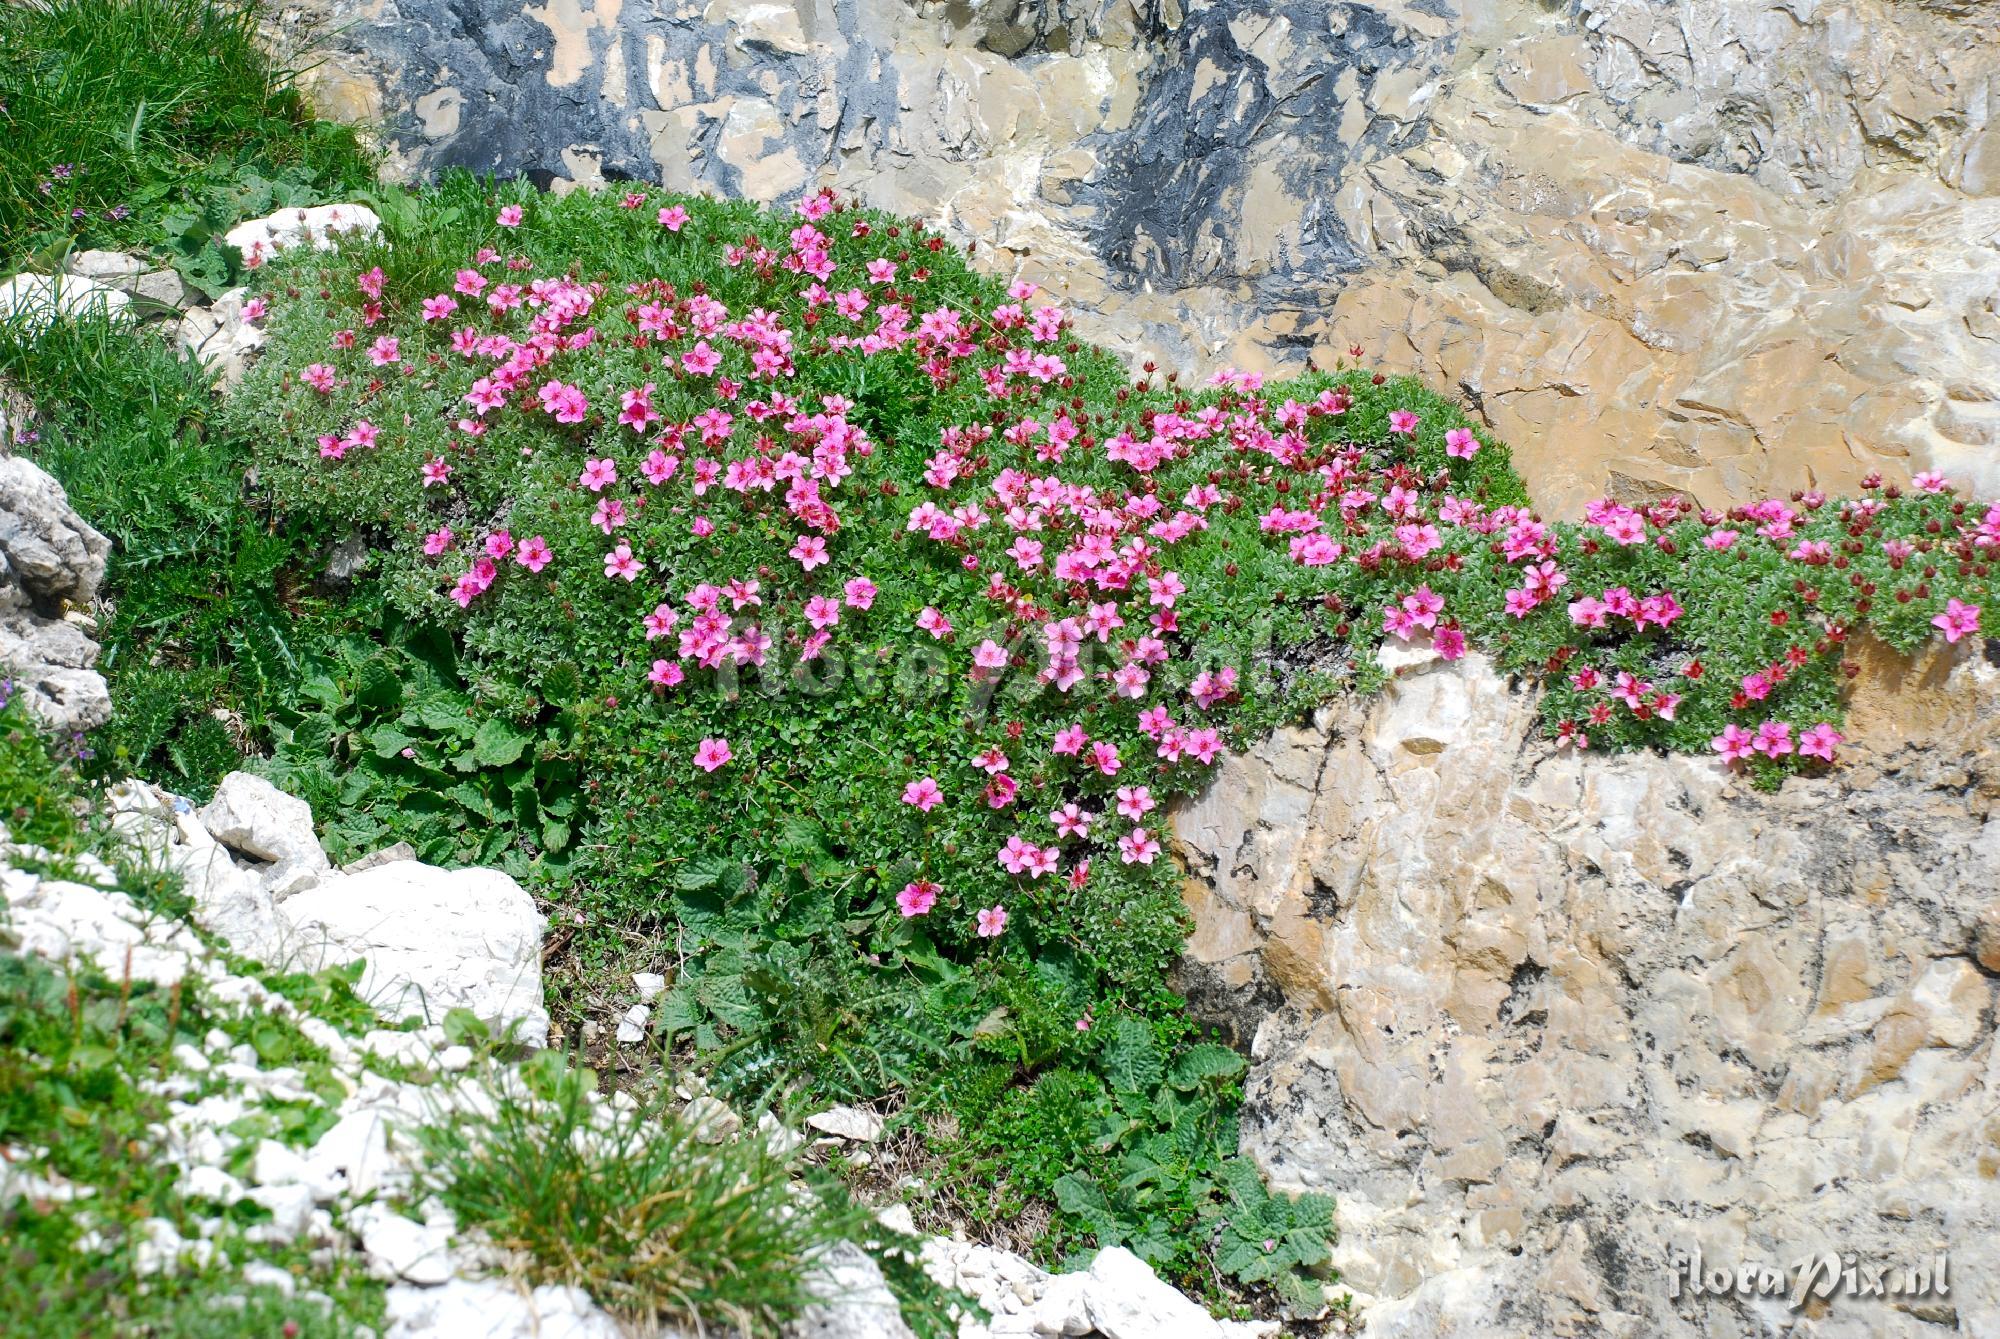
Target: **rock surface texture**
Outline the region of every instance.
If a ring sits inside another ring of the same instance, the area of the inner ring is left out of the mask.
[[[0,668],[33,713],[53,729],[64,732],[91,729],[109,719],[111,706],[105,681],[94,670],[98,652],[86,611],[103,578],[109,542],[71,509],[63,489],[52,477],[24,458],[0,455]]]
[[[1069,297],[1093,337],[1180,368],[1327,365],[1353,342],[1383,364],[1458,390],[1511,443],[1545,505],[1685,489],[1710,506],[1813,484],[1842,489],[1873,467],[1897,476],[1934,466],[2000,493],[2000,6],[1974,0],[1092,0],[996,0],[711,0],[635,6],[615,0],[314,0],[286,10],[283,42],[326,41],[333,58],[313,75],[322,105],[386,126],[393,165],[412,175],[455,164],[570,183],[625,178],[781,200],[826,183],[878,205],[940,220],[998,269],[1021,269]]]
[[[1345,1239],[1336,1257],[1374,1339],[1504,1335],[1982,1336],[2000,1333],[2000,1060],[1994,1041],[2000,829],[2000,642],[1970,643],[1915,668],[1870,652],[1856,690],[1849,756],[1835,773],[1760,795],[1706,757],[1576,756],[1536,737],[1534,701],[1476,658],[1407,668],[1376,702],[1343,704],[1227,763],[1204,796],[1177,815],[1195,915],[1189,984],[1253,1041],[1244,1143],[1279,1184],[1335,1192]],[[1948,1295],[1810,1297],[1793,1310],[1794,1262],[1834,1252],[1895,1276],[1949,1251]],[[1704,1272],[1756,1263],[1785,1270],[1780,1297],[1708,1296],[1675,1285],[1675,1262],[1699,1251]]]

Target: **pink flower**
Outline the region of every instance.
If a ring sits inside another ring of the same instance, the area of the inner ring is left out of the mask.
[[[904,919],[925,914],[933,908],[941,890],[940,885],[926,880],[919,880],[908,883],[897,896],[897,905]]]
[[[699,340],[693,349],[684,353],[681,360],[685,369],[695,375],[704,376],[710,375],[718,369],[722,361],[720,353],[714,350],[706,340]]]
[[[648,677],[650,683],[664,687],[672,687],[682,682],[684,678],[684,671],[678,663],[663,659],[655,659]]]
[[[1711,747],[1720,754],[1726,762],[1738,761],[1749,757],[1752,751],[1754,737],[1734,723],[1725,726],[1723,733],[1711,741]]]
[[[1829,724],[1822,722],[1801,733],[1798,743],[1798,751],[1801,756],[1816,757],[1830,763],[1834,760],[1836,747],[1844,741],[1844,737]]]
[[[1419,424],[1419,415],[1409,410],[1398,409],[1391,411],[1388,417],[1389,429],[1393,434],[1409,436],[1415,433]]]
[[[511,228],[520,226],[523,221],[524,213],[523,208],[518,205],[507,205],[500,209],[496,217],[496,222],[499,226]]]
[[[433,458],[422,465],[421,471],[424,488],[444,485],[450,477],[454,469],[442,456]]]
[[[615,459],[610,457],[598,458],[587,457],[585,467],[578,479],[579,485],[593,492],[599,492],[605,487],[617,481],[617,471]]]
[[[979,910],[976,915],[977,935],[983,938],[993,938],[1003,934],[1008,918],[1008,914],[1003,905],[997,904],[990,908]]]
[[[1096,815],[1081,809],[1075,802],[1068,802],[1049,816],[1060,837],[1087,835]]]
[[[552,553],[543,536],[537,535],[523,542],[517,548],[514,555],[516,563],[537,574],[552,561]]]
[[[560,423],[581,423],[588,412],[588,402],[582,391],[577,387],[552,379],[540,388],[539,397],[544,409]]]
[[[870,609],[878,593],[878,588],[866,578],[859,577],[848,580],[843,587],[845,601],[848,606],[864,612]]]
[[[616,548],[604,557],[604,572],[607,579],[622,578],[629,583],[634,582],[644,567],[644,563],[636,559],[632,553],[629,543],[621,541]]]
[[[1457,428],[1447,431],[1445,438],[1447,456],[1470,460],[1478,453],[1481,445],[1469,429]]]
[[[642,623],[646,640],[651,641],[670,633],[678,621],[678,613],[669,604],[662,602],[643,618]]]
[[[827,596],[816,595],[808,599],[805,606],[805,615],[809,624],[817,630],[824,630],[838,624],[840,615],[838,602]]]
[[[817,536],[800,536],[789,551],[789,555],[799,562],[804,570],[809,572],[829,561],[825,540]]]
[[[998,863],[1010,873],[1019,874],[1029,870],[1040,853],[1040,848],[1033,843],[1027,842],[1017,834],[1010,836],[998,854]]]
[[[1121,768],[1122,762],[1116,745],[1100,739],[1090,746],[1092,763],[1102,775],[1108,776],[1115,775]]]
[[[368,351],[368,357],[375,366],[383,366],[400,361],[399,342],[395,337],[381,336],[375,340]]]
[[[894,263],[886,259],[879,258],[868,262],[866,269],[870,281],[877,284],[892,284],[896,277],[896,268]]]
[[[514,542],[509,531],[501,530],[489,535],[484,543],[483,548],[487,556],[496,560],[503,559],[513,550]]]
[[[926,606],[921,610],[916,619],[916,626],[940,640],[949,637],[954,629],[947,617],[934,607]]]
[[[974,653],[974,663],[978,668],[988,670],[1004,669],[1008,662],[1007,651],[1000,645],[989,638],[982,641]]]
[[[305,367],[301,374],[301,379],[314,390],[322,394],[330,394],[334,388],[336,380],[336,370],[332,365],[323,363],[313,363]]]
[[[690,215],[684,207],[679,204],[660,209],[657,216],[658,223],[673,232],[678,232],[689,221]]]
[[[252,298],[243,304],[241,315],[244,321],[254,323],[262,320],[268,311],[268,302],[262,295]]]
[[[930,775],[908,783],[901,794],[903,804],[915,806],[922,812],[926,813],[944,801],[943,793],[937,782]]]
[[[1156,802],[1151,795],[1148,787],[1138,786],[1136,787],[1119,787],[1116,792],[1117,800],[1117,812],[1128,819],[1137,820],[1156,807]]]
[[[1078,756],[1089,739],[1081,724],[1072,724],[1056,732],[1052,746],[1052,752],[1059,755]]]
[[[1942,630],[1948,643],[1956,643],[1961,637],[1979,633],[1981,610],[1979,606],[1966,604],[1955,598],[1951,598],[1945,611],[1933,617],[1930,624]]]
[[[458,302],[448,294],[438,294],[424,299],[422,303],[422,319],[427,323],[444,319],[458,309]]]
[[[455,537],[454,533],[449,527],[443,527],[426,535],[423,550],[426,556],[437,556],[448,550],[453,544]]]
[[[1752,749],[1775,759],[1793,751],[1790,725],[1781,722],[1767,721],[1759,727]]]
[[[1433,648],[1443,660],[1452,661],[1463,657],[1466,650],[1466,640],[1462,631],[1455,627],[1439,627],[1433,634]]]
[[[700,741],[695,754],[695,765],[705,771],[712,773],[732,760],[734,755],[726,738],[705,738]]]
[[[1145,828],[1135,828],[1132,832],[1120,838],[1118,844],[1122,862],[1127,864],[1136,863],[1150,865],[1162,848]]]

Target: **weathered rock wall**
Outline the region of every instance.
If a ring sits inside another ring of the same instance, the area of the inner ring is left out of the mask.
[[[1993,1013],[2000,945],[2000,641],[1912,669],[1875,656],[1857,692],[1854,758],[1835,773],[1761,796],[1706,757],[1579,757],[1534,737],[1534,700],[1474,659],[1407,670],[1377,702],[1343,704],[1231,761],[1177,820],[1197,925],[1188,969],[1197,994],[1254,1039],[1245,1143],[1278,1183],[1337,1192],[1345,1241],[1338,1258],[1377,1339],[1487,1335],[1749,1336],[1976,1336],[2000,1333],[2000,1073]],[[1916,1264],[1950,1251],[1949,1296],[1808,1300],[1672,1295],[1674,1258],[1699,1250],[1709,1269],[1849,1252],[1868,1264]]]
[[[345,24],[313,80],[328,107],[384,124],[396,169],[415,174],[452,164],[586,182],[608,175],[778,199],[827,182],[880,205],[943,220],[990,259],[1067,291],[1094,336],[1173,366],[1327,364],[1349,345],[1461,392],[1512,443],[1544,503],[1566,507],[1611,488],[1630,498],[1680,488],[1709,503],[1936,466],[2000,493],[2000,6],[1974,0],[1293,0],[707,0],[308,0],[279,21],[287,43]]]

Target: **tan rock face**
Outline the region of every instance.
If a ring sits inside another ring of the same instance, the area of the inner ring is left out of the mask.
[[[411,174],[453,164],[566,178],[579,171],[783,200],[825,183],[947,224],[998,269],[1021,269],[1070,296],[1092,334],[1134,355],[1199,372],[1225,362],[1276,368],[1331,362],[1353,342],[1390,369],[1413,371],[1464,395],[1517,452],[1539,500],[1556,509],[1611,491],[1630,498],[1683,489],[1707,504],[1936,466],[2000,493],[2000,5],[1961,0],[1467,0],[1377,0],[1329,7],[1298,0],[1032,0],[966,7],[927,0],[686,0],[682,3],[312,0],[279,20],[290,46],[317,32],[333,54],[312,85],[335,115],[384,119],[392,166]]]
[[[1227,763],[1205,795],[1176,816],[1197,926],[1188,967],[1195,993],[1254,1038],[1244,1144],[1280,1183],[1335,1192],[1345,1239],[1337,1258],[1375,1336],[1566,1335],[1687,1336],[1778,1332],[1790,1299],[1673,1296],[1673,1260],[1699,1250],[1708,1267],[1791,1263],[1832,1250],[1899,1265],[1951,1252],[1949,1299],[1828,1298],[1810,1332],[1821,1337],[2000,1333],[2000,1061],[1994,1046],[2000,841],[2000,669],[1969,651],[1904,672],[1933,691],[1902,696],[1923,709],[1897,717],[1865,683],[1852,762],[1832,775],[1759,796],[1707,758],[1573,756],[1534,738],[1534,702],[1475,659],[1406,669],[1377,702],[1343,704]]]

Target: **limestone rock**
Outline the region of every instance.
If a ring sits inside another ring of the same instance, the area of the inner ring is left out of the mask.
[[[32,463],[19,457],[0,456],[0,668],[13,682],[12,691],[22,694],[30,711],[52,729],[68,732],[93,728],[110,718],[108,688],[94,669],[99,648],[79,624],[64,617],[66,611],[93,600],[103,575],[110,543],[72,510],[59,483]]]
[[[857,1107],[841,1105],[809,1116],[805,1123],[809,1128],[853,1142],[872,1142],[880,1138],[884,1124],[882,1118],[874,1113]]]
[[[211,370],[218,386],[226,390],[238,384],[247,371],[250,357],[266,342],[264,332],[244,315],[247,288],[235,288],[222,293],[212,305],[197,306],[187,311],[176,327],[176,338],[183,360],[193,358]]]
[[[250,773],[231,772],[220,783],[211,802],[200,811],[200,821],[214,839],[237,852],[260,861],[277,863],[290,861],[321,870],[331,867],[317,839],[311,808],[304,801],[283,792],[266,779]]]
[[[504,0],[405,0],[386,15],[359,0],[313,0],[286,13],[333,31],[328,102],[383,120],[393,168],[416,177],[447,163],[577,181],[617,176],[778,200],[825,183],[880,207],[920,214],[976,246],[983,264],[1040,281],[1076,312],[1084,333],[1169,368],[1329,366],[1356,342],[1371,361],[1459,391],[1517,453],[1539,502],[1554,509],[1613,491],[1631,500],[1678,489],[1710,505],[1936,467],[2000,494],[2000,410],[1951,397],[1951,387],[1987,385],[2000,340],[2000,6],[1963,0],[1647,0],[1309,3],[1291,0],[1105,5],[1049,0],[944,5],[713,0],[686,8],[511,5]]]
[[[784,1339],[914,1339],[914,1334],[902,1317],[898,1305],[874,1259],[853,1243],[839,1242],[823,1252],[806,1278],[806,1291],[818,1299],[800,1317],[783,1328]]]
[[[111,285],[86,276],[66,274],[55,276],[21,273],[0,284],[0,323],[18,322],[31,335],[40,333],[56,320],[75,320],[80,318],[123,319],[130,297]]]
[[[1106,1247],[1094,1257],[1081,1293],[1093,1329],[1108,1339],[1145,1339],[1168,1334],[1192,1339],[1221,1339],[1223,1333],[1218,1323],[1199,1306],[1158,1278],[1148,1265],[1123,1247]]]
[[[1890,671],[1866,650],[1842,765],[1761,796],[1708,757],[1574,755],[1539,738],[1532,693],[1512,688],[1479,656],[1405,669],[1375,701],[1340,703],[1223,765],[1206,792],[1176,815],[1195,923],[1188,970],[1206,997],[1229,1003],[1252,1044],[1243,1144],[1281,1186],[1333,1193],[1342,1236],[1334,1259],[1375,1337],[1593,1333],[1683,1337],[1760,1333],[1736,1297],[1670,1295],[1675,1260],[1782,1267],[1833,1250],[1901,1268],[1950,1252],[1950,1298],[1832,1298],[1812,1329],[1828,1339],[1987,1332],[2000,1324],[2000,1183],[1991,1112],[2000,1098],[1993,978],[1975,966],[2000,874],[2000,669],[1969,644]]]
[[[622,1330],[579,1289],[546,1285],[527,1292],[506,1280],[453,1280],[438,1288],[398,1285],[387,1290],[388,1339],[620,1339]],[[678,1339],[671,1331],[661,1339]]]
[[[391,1019],[416,1014],[438,1023],[451,1008],[465,1007],[498,1030],[517,1027],[528,1044],[542,1044],[548,1027],[540,976],[541,938],[545,922],[527,893],[508,875],[489,869],[443,870],[406,859],[322,882],[282,902],[277,909],[302,969],[366,958],[360,993]]]
[[[316,250],[332,250],[343,237],[368,238],[380,232],[380,219],[370,207],[356,203],[338,203],[321,206],[283,209],[271,215],[237,224],[226,233],[224,241],[242,253],[246,265],[253,268],[282,252],[304,244]]]

